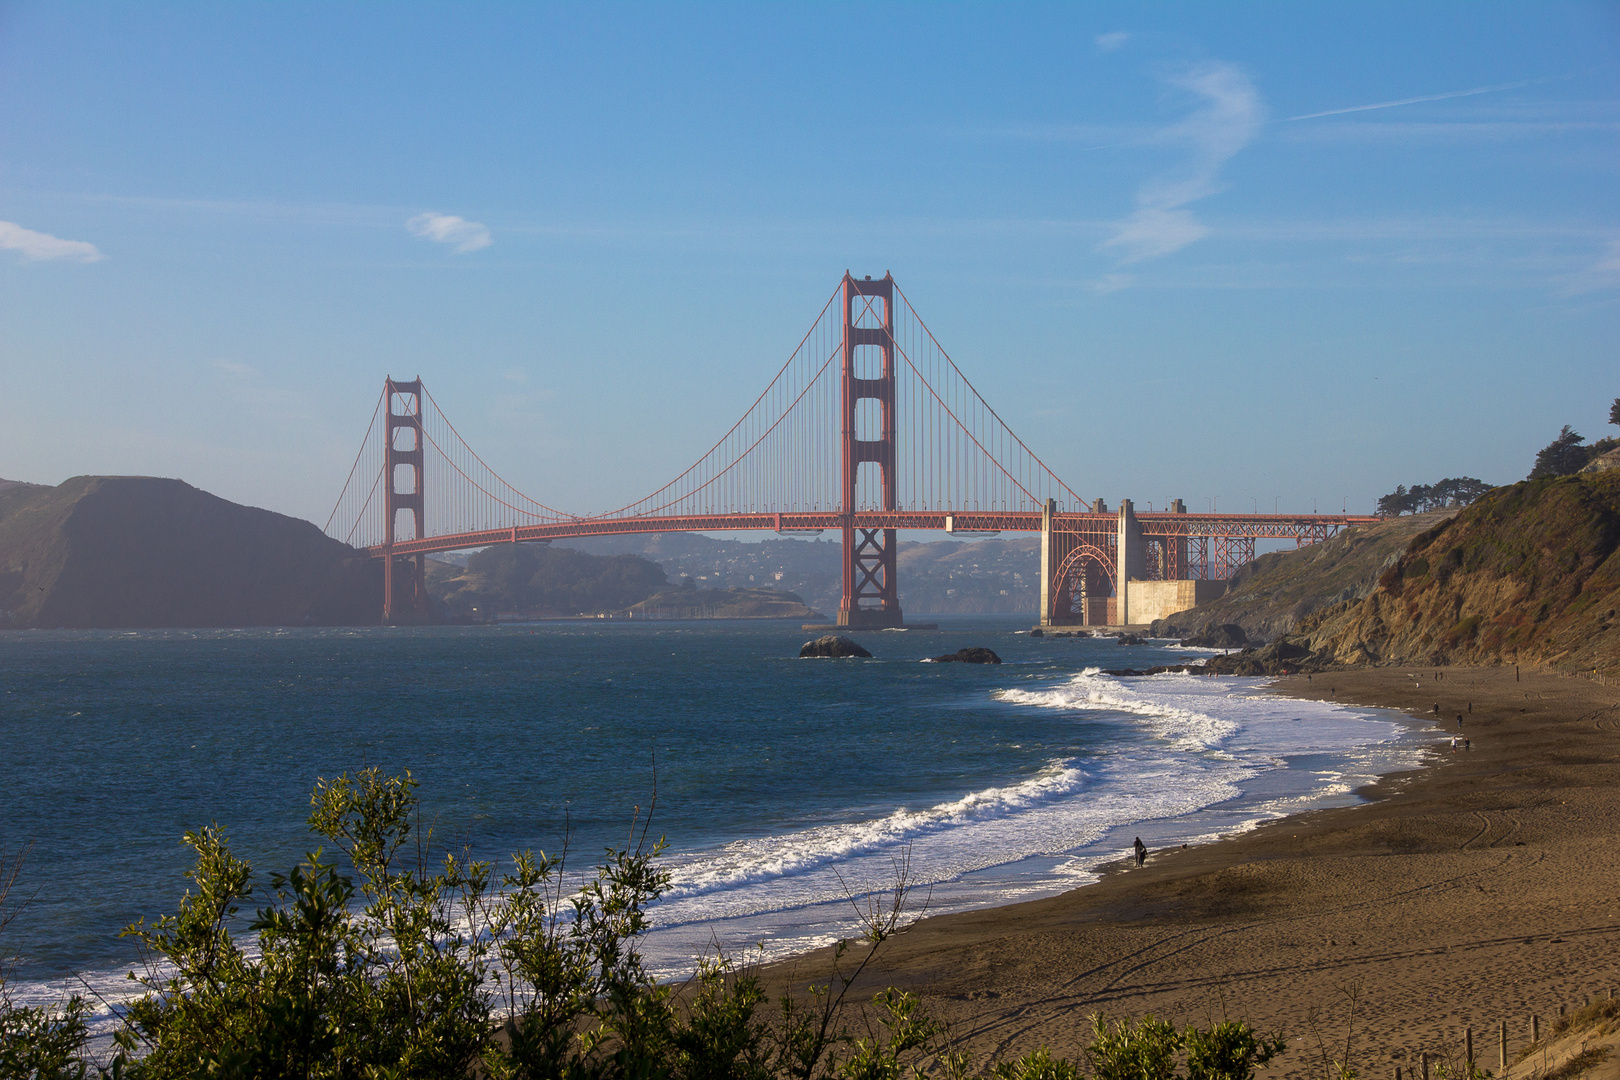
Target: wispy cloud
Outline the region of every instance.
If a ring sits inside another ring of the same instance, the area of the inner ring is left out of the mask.
[[[1097,47],[1101,50],[1107,52],[1115,51],[1127,43],[1131,35],[1127,32],[1121,31],[1115,31],[1097,35],[1094,40]]]
[[[218,369],[240,378],[248,379],[257,377],[259,373],[257,369],[245,363],[226,359],[216,359],[211,363]]]
[[[484,224],[467,220],[458,216],[426,212],[413,217],[406,222],[407,231],[418,237],[453,246],[456,254],[463,254],[490,246],[493,242],[490,232]]]
[[[1161,134],[1156,141],[1189,147],[1192,156],[1183,168],[1148,181],[1136,194],[1137,208],[1101,246],[1119,251],[1124,264],[1164,256],[1206,236],[1208,231],[1187,206],[1219,190],[1219,175],[1226,162],[1252,141],[1264,123],[1264,104],[1248,76],[1233,64],[1206,61],[1169,80],[1171,84],[1199,96],[1203,106]]]
[[[81,241],[67,240],[24,228],[12,222],[0,221],[0,249],[17,251],[28,261],[62,260],[89,263],[103,260],[107,257],[93,244]]]
[[[1520,88],[1530,85],[1534,80],[1524,80],[1516,82],[1400,99],[1389,101],[1314,112],[1286,118],[1279,122],[1291,122],[1385,109],[1415,104],[1455,99]]]
[[[1609,241],[1606,252],[1595,265],[1592,269],[1605,274],[1620,274],[1620,237]]]

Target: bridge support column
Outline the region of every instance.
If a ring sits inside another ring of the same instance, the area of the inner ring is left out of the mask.
[[[861,507],[861,466],[872,465],[878,470],[877,490],[866,493],[868,503],[877,503],[876,509],[891,511],[897,508],[893,279],[887,273],[882,280],[856,280],[846,272],[843,281],[843,322],[841,412],[842,458],[842,596],[837,621],[840,626],[875,628],[900,626],[904,623],[897,592],[897,532],[893,529],[862,529],[855,524],[855,515]]]
[[[414,529],[412,539],[425,538],[423,481],[424,443],[422,424],[422,385],[419,377],[412,381],[385,380],[386,438],[384,453],[384,550],[384,593],[382,617],[383,624],[427,622],[429,607],[425,583],[425,556],[397,556],[393,553],[399,512],[410,512]],[[407,472],[410,490],[400,489],[401,472]]]
[[[1134,513],[1132,500],[1121,500],[1117,518],[1115,577],[1116,612],[1114,622],[1118,625],[1130,625],[1129,583],[1132,578],[1142,579],[1146,565],[1145,544],[1140,525]]]

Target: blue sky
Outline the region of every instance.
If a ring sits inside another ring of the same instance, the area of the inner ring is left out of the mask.
[[[1620,11],[1616,3],[1241,4],[271,5],[0,3],[0,476],[53,484],[79,472],[175,475],[227,497],[324,522],[386,375],[421,375],[472,446],[529,496],[579,513],[611,509],[655,489],[714,443],[792,350],[843,273],[893,273],[953,357],[1005,419],[1078,492],[1141,503],[1366,510],[1393,486],[1464,474],[1511,482],[1566,422],[1595,439],[1620,388]]]

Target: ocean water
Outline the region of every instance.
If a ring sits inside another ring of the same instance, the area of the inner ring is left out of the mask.
[[[517,849],[568,850],[578,870],[630,837],[638,814],[651,813],[651,835],[666,837],[674,887],[655,910],[646,952],[654,971],[676,977],[713,944],[777,956],[847,935],[855,925],[850,899],[891,884],[897,860],[909,860],[914,902],[935,913],[1053,894],[1091,881],[1139,835],[1151,848],[1206,841],[1303,808],[1355,802],[1354,789],[1379,774],[1418,765],[1438,734],[1390,712],[1270,697],[1256,680],[1176,675],[1114,679],[1099,668],[1159,664],[1202,654],[1165,643],[1121,647],[1111,639],[1031,640],[1028,617],[941,617],[939,630],[863,634],[873,660],[798,660],[798,627],[744,622],[574,622],[494,627],[0,633],[0,852],[28,852],[16,895],[31,898],[0,940],[20,999],[40,1002],[87,983],[115,1001],[135,956],[119,928],[175,909],[188,863],[182,832],[216,822],[262,876],[289,868],[319,842],[304,826],[313,781],[367,765],[415,775],[436,842],[500,861]],[[922,663],[970,644],[992,647],[1007,661],[999,666]]]

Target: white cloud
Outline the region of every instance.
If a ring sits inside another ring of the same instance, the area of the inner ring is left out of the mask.
[[[107,258],[93,244],[81,241],[65,240],[44,233],[36,232],[6,221],[0,221],[0,249],[19,251],[29,261],[41,261],[61,259],[78,262],[96,262]]]
[[[1090,284],[1091,291],[1100,294],[1107,294],[1131,287],[1134,282],[1134,277],[1128,274],[1116,273],[1105,274],[1101,279]]]
[[[488,228],[482,223],[469,221],[458,216],[428,212],[417,215],[406,222],[406,228],[412,235],[453,246],[457,254],[463,254],[490,246],[493,241]]]
[[[1101,51],[1110,52],[1119,49],[1128,41],[1131,35],[1122,31],[1115,31],[1097,35],[1094,40],[1097,46]]]
[[[1237,66],[1219,62],[1205,62],[1170,80],[1172,85],[1198,95],[1203,105],[1159,136],[1158,142],[1188,146],[1192,156],[1183,168],[1147,181],[1136,194],[1137,211],[1117,225],[1115,235],[1100,246],[1119,250],[1122,262],[1130,263],[1167,255],[1209,234],[1187,206],[1219,190],[1219,174],[1225,163],[1253,140],[1264,122],[1264,105],[1252,82]]]

